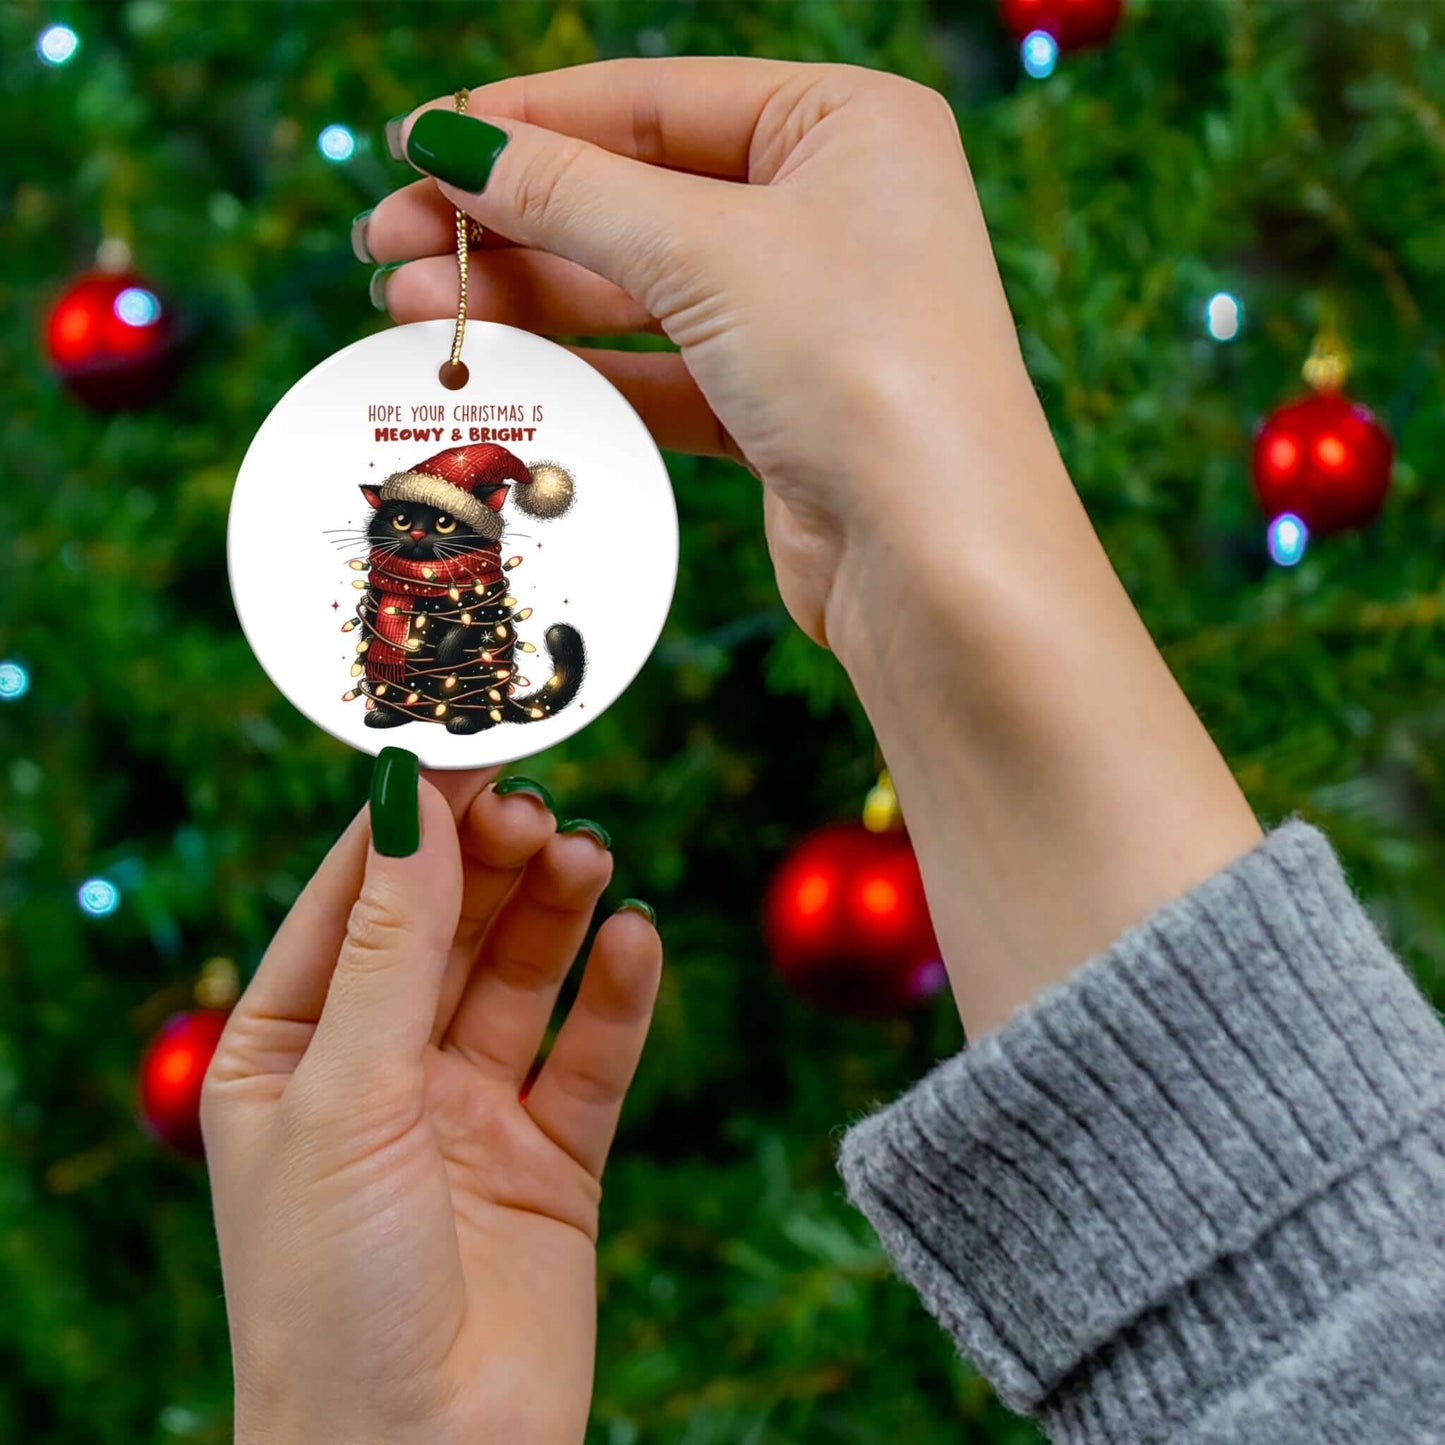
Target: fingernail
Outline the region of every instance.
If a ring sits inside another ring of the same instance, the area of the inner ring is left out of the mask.
[[[369,282],[369,296],[372,304],[378,311],[386,311],[387,307],[385,297],[386,286],[389,274],[405,263],[399,262],[383,265],[374,270]]]
[[[597,822],[586,819],[572,819],[560,823],[557,830],[559,834],[578,833],[588,833],[605,849],[611,850],[611,839],[609,833]]]
[[[409,112],[389,118],[385,123],[384,132],[386,147],[392,159],[400,161],[405,159],[402,146],[401,133],[403,125]]]
[[[365,264],[375,264],[375,257],[371,254],[367,242],[367,227],[373,208],[369,208],[357,214],[351,223],[350,236],[350,243],[354,254],[359,261]]]
[[[555,804],[551,794],[543,784],[525,777],[513,775],[497,781],[493,786],[494,793],[503,796],[514,794],[522,794],[535,797],[548,811],[555,812]]]
[[[634,911],[645,917],[649,923],[655,926],[656,918],[654,909],[643,900],[632,898],[626,898],[618,905],[617,912]]]
[[[432,109],[423,112],[414,123],[406,143],[406,157],[416,167],[464,191],[475,193],[483,191],[496,160],[510,139],[505,132],[487,122],[451,111]]]
[[[373,772],[370,799],[370,818],[373,843],[378,853],[390,857],[411,856],[419,846],[419,758],[408,750],[387,746],[378,754]]]

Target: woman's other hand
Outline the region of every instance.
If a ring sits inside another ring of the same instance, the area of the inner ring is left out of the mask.
[[[625,905],[599,929],[575,1002],[534,1084],[525,1089],[557,996],[613,869],[605,834],[594,825],[557,827],[544,791],[484,787],[485,774],[418,782],[414,758],[391,749],[379,761],[372,807],[355,817],[296,902],[228,1023],[204,1084],[202,1115],[231,1332],[239,1445],[291,1442],[559,1445],[582,1440],[590,1400],[595,1336],[595,1247],[602,1173],[622,1103],[643,1044],[660,976],[661,944],[644,905]]]

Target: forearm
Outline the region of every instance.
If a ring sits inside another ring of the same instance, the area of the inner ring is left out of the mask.
[[[827,616],[829,642],[851,675],[890,767],[915,847],[958,1007],[971,1038],[994,1029],[1022,1004],[1112,942],[1122,930],[1207,877],[1258,841],[1259,827],[1224,761],[1165,665],[1103,552],[1063,467],[1031,390],[1002,388],[976,426],[889,450],[888,509],[845,550]],[[898,488],[899,472],[918,482]]]

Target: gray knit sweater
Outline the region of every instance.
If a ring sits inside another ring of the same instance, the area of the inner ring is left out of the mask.
[[[910,1093],[849,1131],[839,1161],[851,1198],[875,1226],[900,1273],[1012,1408],[1040,1416],[1053,1441],[1385,1445],[1445,1439],[1445,1029],[1361,910],[1325,837],[1297,820],[1139,927],[991,1035],[938,1067]]]

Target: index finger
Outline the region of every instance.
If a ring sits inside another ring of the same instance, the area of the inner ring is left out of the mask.
[[[725,179],[748,180],[750,146],[766,107],[786,86],[815,68],[796,63],[740,57],[681,57],[657,59],[617,59],[505,79],[471,90],[469,107],[472,114],[514,119],[587,141],[613,153],[661,166]],[[420,108],[453,105],[449,97]]]

